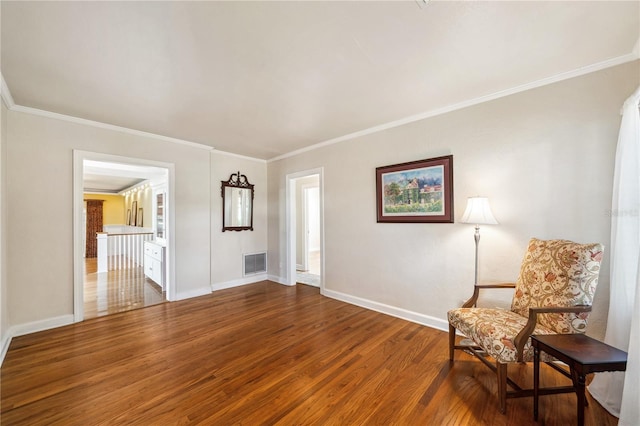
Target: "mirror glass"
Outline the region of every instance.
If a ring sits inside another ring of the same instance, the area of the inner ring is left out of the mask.
[[[245,227],[250,226],[251,212],[251,190],[247,188],[225,187],[225,219],[226,217],[225,224],[230,227]]]
[[[249,183],[245,175],[242,175],[238,172],[231,175],[228,181],[222,181],[222,189],[221,193],[223,200],[223,232],[229,230],[239,231],[246,230],[253,230],[253,211],[252,206],[254,195],[254,186]]]

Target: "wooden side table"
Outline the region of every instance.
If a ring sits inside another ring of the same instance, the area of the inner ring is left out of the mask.
[[[556,334],[554,335],[532,335],[531,340],[534,351],[534,420],[538,419],[539,375],[540,351],[546,352],[569,366],[571,371],[567,372],[559,367],[551,365],[557,370],[572,379],[574,388],[577,395],[577,417],[579,426],[584,425],[585,389],[585,379],[587,374],[596,372],[611,371],[626,371],[627,353],[583,334]]]

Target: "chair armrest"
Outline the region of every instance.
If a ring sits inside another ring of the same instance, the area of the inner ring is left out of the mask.
[[[517,361],[522,363],[523,355],[523,350],[526,343],[530,336],[533,332],[537,323],[537,315],[544,313],[578,313],[589,312],[592,310],[592,306],[588,305],[578,305],[570,307],[529,307],[529,315],[527,323],[523,329],[517,335],[514,340],[517,352]]]
[[[503,288],[515,288],[515,283],[497,283],[493,284],[474,284],[474,292],[471,298],[465,302],[462,306],[464,308],[468,308],[473,307],[476,305],[479,295],[480,289]]]

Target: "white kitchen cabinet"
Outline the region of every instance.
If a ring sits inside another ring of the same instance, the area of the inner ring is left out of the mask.
[[[163,291],[165,288],[165,248],[163,245],[149,241],[144,242],[144,272],[147,277],[155,282],[162,287]]]

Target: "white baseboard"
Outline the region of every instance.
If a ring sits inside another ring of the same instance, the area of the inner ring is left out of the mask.
[[[448,331],[448,321],[434,317],[373,301],[366,299],[331,290],[325,288],[322,292],[324,296],[328,297],[358,306],[395,317],[423,325],[443,331]]]
[[[176,301],[181,300],[197,297],[209,294],[211,293],[211,288],[209,287],[202,287],[204,288],[200,288],[187,291],[183,292],[178,292],[176,296]]]
[[[223,282],[216,283],[212,283],[211,287],[211,291],[215,291],[255,283],[261,281],[269,279],[266,273],[264,274],[258,274],[249,276],[239,279]]]
[[[1,366],[3,362],[10,345],[12,338],[11,334],[7,331],[2,337],[0,341],[0,366]]]
[[[15,337],[55,328],[75,323],[74,322],[74,315],[70,314],[22,324],[12,326],[7,329],[1,340],[0,366],[3,362],[13,337]]]
[[[285,279],[279,276],[272,275],[268,275],[268,280],[284,285],[291,286]]]
[[[74,323],[74,314],[69,314],[28,323],[12,326],[8,329],[12,337],[20,336],[46,330],[72,324]]]

